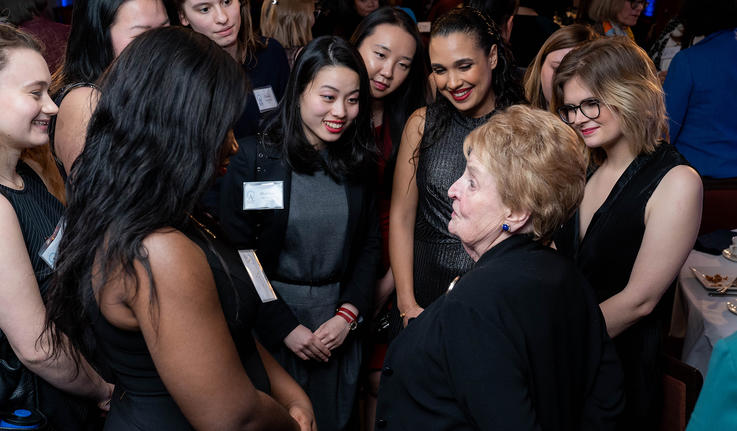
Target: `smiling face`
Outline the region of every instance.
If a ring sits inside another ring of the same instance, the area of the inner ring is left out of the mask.
[[[476,118],[490,113],[495,108],[495,96],[492,86],[492,72],[497,64],[497,45],[492,46],[488,54],[478,45],[474,37],[464,33],[456,32],[443,36],[437,35],[430,40],[429,51],[433,73],[438,90],[447,99],[460,111],[466,115]]]
[[[598,117],[594,119],[588,118],[578,110],[575,113],[575,119],[571,125],[582,137],[588,148],[601,148],[605,150],[625,141],[619,118],[601,101],[599,105],[600,112]],[[583,100],[595,98],[591,90],[575,75],[573,78],[565,82],[563,86],[563,101],[565,105],[579,105]]]
[[[237,39],[241,24],[241,7],[238,0],[185,0],[181,6],[179,14],[180,21],[185,26],[189,25],[193,30],[206,36],[230,53],[234,55],[237,49]]]
[[[371,96],[377,100],[390,94],[403,84],[409,73],[416,48],[415,40],[409,33],[397,25],[382,24],[375,27],[372,34],[364,38],[358,49],[366,66],[370,81]]]
[[[475,260],[489,249],[510,235],[502,230],[502,225],[511,212],[503,203],[498,191],[496,178],[478,160],[472,153],[468,158],[466,168],[463,174],[449,189],[448,194],[453,202],[453,210],[448,227],[449,232],[459,238],[471,257]]]
[[[161,0],[127,0],[121,4],[116,13],[114,22],[110,27],[110,35],[115,57],[117,57],[130,42],[137,36],[145,31],[150,29],[169,25],[169,21],[168,16]]]
[[[358,73],[344,66],[326,66],[319,70],[312,81],[305,88],[300,97],[300,110],[304,131],[309,143],[317,149],[322,149],[326,143],[337,141],[359,113],[359,96],[360,82]]]
[[[541,84],[544,97],[547,103],[550,104],[552,96],[553,76],[560,63],[567,53],[571,51],[574,48],[565,48],[550,52],[546,57],[541,69]]]
[[[57,113],[58,109],[47,93],[51,79],[47,65],[40,53],[29,49],[20,48],[7,50],[7,64],[0,72],[0,100],[2,100],[3,112],[0,116],[0,145],[19,150],[42,145],[48,143],[48,126],[50,118]]]
[[[644,8],[644,4],[639,2],[632,4],[629,0],[625,0],[623,3],[622,9],[618,12],[616,17],[618,22],[624,25],[629,26],[635,26],[640,15]]]

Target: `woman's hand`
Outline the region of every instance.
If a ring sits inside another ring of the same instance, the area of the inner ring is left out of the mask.
[[[317,426],[315,420],[314,413],[312,409],[299,404],[295,404],[289,407],[288,411],[290,415],[299,425],[301,431],[317,431]]]
[[[285,345],[297,355],[300,359],[307,360],[312,359],[318,361],[327,362],[330,355],[330,349],[314,334],[306,326],[299,325],[286,336],[284,340]]]
[[[110,407],[110,403],[112,395],[114,389],[114,385],[108,383],[104,383],[104,392],[103,396],[98,399],[97,405],[99,409],[109,413]]]
[[[344,318],[338,315],[335,315],[320,326],[315,332],[315,336],[326,346],[331,350],[332,350],[340,346],[344,341],[350,330],[350,326]]]
[[[400,307],[400,317],[402,317],[403,326],[406,327],[408,324],[410,319],[416,318],[418,316],[425,310],[421,307],[416,303],[415,303],[408,307]]]

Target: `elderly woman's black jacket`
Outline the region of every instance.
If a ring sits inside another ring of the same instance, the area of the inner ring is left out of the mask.
[[[525,234],[504,240],[485,253],[470,272],[462,277],[451,292],[442,296],[409,325],[391,345],[385,360],[378,400],[376,430],[593,430],[613,429],[623,406],[622,372],[597,302],[588,284],[572,263],[552,249],[540,245]]]

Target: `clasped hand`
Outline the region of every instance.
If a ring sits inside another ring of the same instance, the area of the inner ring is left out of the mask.
[[[349,326],[345,320],[341,317],[336,315],[324,322],[314,333],[303,325],[299,325],[291,332],[287,336],[284,340],[285,345],[297,355],[301,359],[306,360],[310,359],[323,362],[327,362],[331,354],[330,351],[340,346],[345,340],[350,330]]]

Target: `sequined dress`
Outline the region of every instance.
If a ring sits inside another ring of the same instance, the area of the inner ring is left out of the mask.
[[[468,271],[474,263],[463,248],[459,239],[448,232],[448,225],[452,211],[452,201],[448,196],[448,189],[463,173],[466,163],[463,153],[463,140],[474,129],[487,121],[494,112],[479,118],[466,117],[450,105],[443,97],[427,107],[425,126],[425,133],[421,142],[416,177],[418,192],[418,202],[414,233],[414,253],[413,274],[415,299],[420,306],[424,308],[445,292],[452,279]],[[438,126],[438,113],[443,110],[452,110],[450,124],[442,128],[434,139],[427,133]]]

